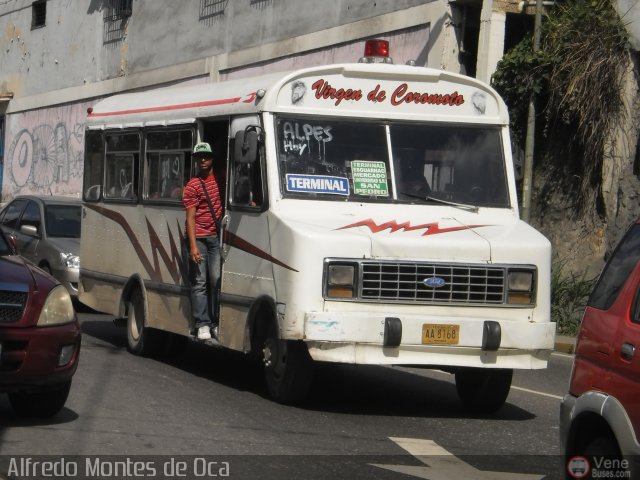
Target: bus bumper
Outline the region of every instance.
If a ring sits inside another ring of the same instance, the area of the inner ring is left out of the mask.
[[[389,316],[350,312],[340,313],[310,312],[305,315],[304,338],[312,358],[318,361],[364,364],[395,365],[537,369],[546,368],[549,357],[554,347],[556,324],[552,322],[530,322],[507,320],[494,320],[478,318],[431,318],[421,315],[409,315]],[[439,325],[457,328],[456,337],[451,344],[437,343],[430,344],[424,337],[423,329]],[[394,325],[393,342],[389,345],[389,324]],[[487,341],[487,330],[492,332],[493,338]],[[398,325],[401,333],[398,339]]]

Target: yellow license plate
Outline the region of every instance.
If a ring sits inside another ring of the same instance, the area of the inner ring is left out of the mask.
[[[422,344],[459,344],[459,334],[460,326],[452,324],[423,324],[422,333]]]

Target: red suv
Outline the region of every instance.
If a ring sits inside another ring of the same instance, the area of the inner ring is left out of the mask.
[[[8,393],[11,405],[18,414],[36,417],[50,417],[61,410],[66,401],[78,362],[81,338],[80,328],[69,293],[61,284],[48,274],[16,254],[14,245],[0,231],[0,393]]]
[[[577,338],[575,357],[568,393],[561,403],[560,422],[561,439],[565,448],[568,478],[602,478],[611,474],[618,478],[640,478],[640,445],[638,441],[640,430],[640,351],[636,352],[640,347],[640,219],[627,232],[608,261],[589,299]]]

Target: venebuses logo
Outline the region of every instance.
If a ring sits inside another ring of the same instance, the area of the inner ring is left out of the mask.
[[[586,478],[590,471],[590,465],[588,459],[582,456],[575,456],[568,461],[567,468],[569,475],[573,478],[579,479]]]
[[[605,478],[630,479],[631,475],[630,464],[629,460],[618,456],[595,455],[587,457],[583,456],[575,456],[569,459],[567,466],[567,471],[570,477],[575,479],[594,478]]]

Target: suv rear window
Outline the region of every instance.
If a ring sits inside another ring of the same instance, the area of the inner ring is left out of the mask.
[[[603,310],[609,309],[614,302],[627,279],[640,258],[640,224],[634,224],[627,232],[624,237],[615,250],[612,256],[605,267],[589,300],[588,304],[592,307]]]

